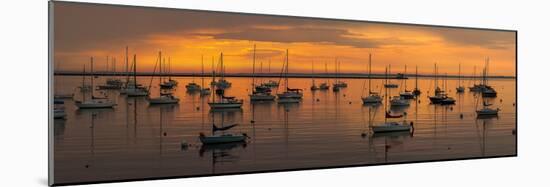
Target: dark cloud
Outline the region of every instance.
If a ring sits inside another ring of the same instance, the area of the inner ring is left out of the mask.
[[[347,30],[341,29],[313,28],[305,28],[295,27],[297,28],[281,29],[261,29],[253,28],[235,32],[230,32],[213,35],[215,39],[230,39],[241,40],[262,41],[269,42],[292,43],[319,43],[350,46],[362,48],[370,48],[379,46],[381,44],[374,40],[356,38],[358,35],[351,33]]]
[[[59,52],[70,53],[89,50],[107,50],[114,47],[122,48],[126,45],[138,44],[149,36],[155,34],[168,34],[186,37],[200,34],[204,30],[211,30],[224,31],[220,34],[206,34],[217,39],[231,39],[287,43],[302,42],[308,42],[324,44],[350,46],[360,48],[366,48],[381,47],[385,45],[417,44],[399,39],[399,30],[416,30],[433,33],[440,36],[446,41],[459,45],[479,46],[494,49],[501,49],[507,47],[515,42],[515,38],[508,32],[500,32],[463,29],[456,29],[388,24],[297,18],[226,13],[216,13],[200,11],[103,5],[63,2],[54,2],[54,38],[55,50]],[[391,37],[382,39],[375,39],[355,34],[344,28],[359,27],[383,27],[395,34]],[[272,29],[278,27],[285,29]]]
[[[431,33],[432,32],[440,36],[447,41],[454,44],[460,45],[477,46],[485,48],[494,49],[507,49],[515,44],[515,33],[511,32],[503,31],[496,32],[494,31],[483,30],[461,29],[438,28],[436,29],[431,29]]]

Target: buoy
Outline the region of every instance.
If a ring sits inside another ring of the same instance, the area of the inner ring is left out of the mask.
[[[512,132],[513,135],[516,135],[516,131],[517,133],[516,129],[513,129]]]
[[[407,112],[403,112],[404,115],[407,115]]]
[[[449,150],[452,148],[448,147],[448,151]]]
[[[418,99],[418,103],[421,103],[420,99],[419,101]]]
[[[255,121],[253,120],[251,120],[250,123],[255,123]]]
[[[89,165],[87,164],[86,163],[85,168],[89,168]]]
[[[501,104],[503,101],[501,98],[500,100]]]
[[[315,100],[318,102],[321,100],[317,99]]]
[[[351,100],[349,103],[350,104],[352,104]]]
[[[165,132],[162,134],[165,136],[167,136],[167,133]]]
[[[451,112],[453,109],[453,107],[450,107]]]
[[[513,103],[513,106],[515,106],[515,103]]]
[[[200,110],[200,107],[196,107],[196,110]]]
[[[363,138],[366,137],[366,133],[364,132],[362,133],[361,134],[361,135]]]
[[[461,112],[460,116],[461,120],[463,118],[463,114]]]
[[[271,128],[268,128],[268,130],[271,130]]]
[[[343,97],[346,97],[346,94],[343,94]]]

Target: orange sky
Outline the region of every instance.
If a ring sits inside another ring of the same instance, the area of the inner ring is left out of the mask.
[[[385,66],[391,63],[393,72],[402,72],[406,64],[410,73],[414,71],[414,66],[419,66],[419,73],[433,73],[433,64],[437,62],[441,73],[457,74],[461,62],[464,74],[471,75],[475,65],[480,70],[485,57],[490,57],[490,75],[515,75],[515,33],[507,31],[480,30],[372,23],[251,15],[164,9],[96,5],[55,2],[54,19],[54,48],[55,70],[81,71],[83,64],[88,63],[90,56],[95,56],[96,71],[106,70],[106,57],[116,58],[118,70],[124,70],[124,48],[128,45],[130,54],[138,54],[138,71],[152,71],[159,50],[172,59],[172,68],[174,72],[200,72],[201,56],[204,56],[206,71],[210,71],[212,57],[218,58],[222,51],[227,72],[251,72],[253,44],[257,46],[256,54],[257,68],[262,61],[265,73],[270,59],[272,72],[280,72],[285,50],[289,48],[290,72],[311,72],[311,62],[316,72],[324,72],[324,64],[328,63],[329,72],[334,71],[334,62],[337,57],[341,63],[341,72],[365,72],[369,53],[373,54],[373,72],[383,72]]]

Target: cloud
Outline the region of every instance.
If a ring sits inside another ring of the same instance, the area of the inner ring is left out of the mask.
[[[282,29],[264,29],[254,28],[246,29],[241,31],[216,34],[212,35],[216,39],[222,39],[245,40],[268,42],[291,43],[313,43],[337,45],[351,46],[361,48],[372,48],[381,45],[379,41],[355,37],[358,36],[344,29],[311,28],[292,27],[294,28]]]
[[[467,29],[445,28],[434,28],[432,29],[425,29],[432,33],[439,36],[446,41],[453,44],[457,45],[476,46],[484,48],[493,49],[508,49],[514,45],[515,45],[515,32],[499,31],[478,30],[472,29]]]

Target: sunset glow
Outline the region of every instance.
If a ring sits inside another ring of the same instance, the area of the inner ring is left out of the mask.
[[[55,9],[55,51],[54,55],[56,71],[80,71],[83,64],[88,63],[90,55],[96,58],[96,71],[105,71],[107,67],[106,58],[116,58],[117,70],[124,70],[124,49],[128,45],[130,55],[136,54],[138,59],[138,71],[145,72],[152,71],[159,50],[172,61],[172,72],[199,72],[201,67],[201,56],[204,56],[205,68],[210,71],[212,58],[216,61],[220,53],[224,52],[224,60],[228,73],[251,72],[253,44],[257,46],[256,61],[263,64],[263,72],[267,71],[268,62],[271,61],[271,72],[279,72],[282,65],[285,50],[289,49],[290,72],[311,72],[311,62],[315,65],[314,71],[323,73],[327,62],[329,72],[334,71],[334,62],[337,57],[341,64],[341,71],[353,73],[365,72],[369,52],[373,55],[373,72],[383,72],[385,66],[391,64],[394,72],[402,72],[407,64],[410,74],[417,65],[420,73],[433,73],[433,64],[437,62],[441,72],[452,74],[458,73],[458,64],[461,63],[465,74],[471,75],[475,66],[480,70],[486,57],[490,57],[490,67],[491,75],[515,76],[515,32],[432,27],[406,25],[295,18],[176,10],[146,9],[134,7],[109,7],[89,6],[85,8],[78,4],[59,4]]]

